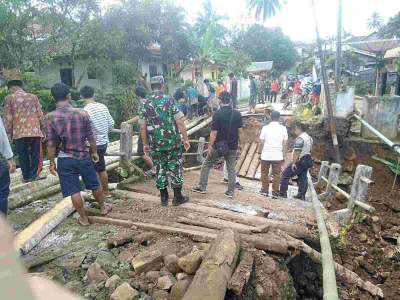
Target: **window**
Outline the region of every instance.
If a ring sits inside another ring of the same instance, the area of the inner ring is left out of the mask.
[[[63,68],[61,69],[60,70],[60,74],[61,82],[71,87],[72,85],[72,68]]]
[[[155,65],[149,65],[149,68],[150,78],[156,76],[157,76],[158,72],[157,74],[157,66]]]

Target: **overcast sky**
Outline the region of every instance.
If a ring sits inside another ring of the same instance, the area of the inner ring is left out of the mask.
[[[310,0],[287,0],[287,3],[277,16],[265,22],[265,26],[278,26],[282,28],[283,32],[295,41],[313,41],[315,38],[314,28],[310,4]],[[364,35],[370,32],[367,27],[367,20],[375,10],[387,21],[389,17],[394,15],[400,11],[400,0],[343,0],[343,26],[346,31],[356,35]],[[245,0],[211,0],[214,6],[219,14],[228,16],[229,18],[225,25],[229,27],[239,25],[251,24],[255,22],[253,18],[249,16]],[[336,31],[337,9],[337,0],[315,0],[317,7],[317,11],[321,36],[334,36]],[[202,0],[174,0],[187,10],[188,21],[192,23],[196,18],[202,9]],[[119,0],[101,0],[102,4],[106,6]]]

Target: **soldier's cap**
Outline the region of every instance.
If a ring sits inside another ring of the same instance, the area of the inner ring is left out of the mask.
[[[16,86],[21,87],[23,86],[23,82],[20,80],[9,80],[7,83],[7,88],[10,88]]]
[[[164,84],[164,80],[163,76],[153,76],[155,77],[151,77],[150,80],[150,84],[159,84],[163,85]]]

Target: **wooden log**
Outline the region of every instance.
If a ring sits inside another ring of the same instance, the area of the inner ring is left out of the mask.
[[[27,253],[34,247],[49,233],[68,216],[75,211],[74,206],[73,208],[71,197],[67,197],[58,203],[54,207],[32,223],[18,234],[15,239],[15,249],[23,254]]]
[[[264,227],[265,230],[272,229],[279,229],[284,231],[296,238],[305,238],[310,237],[310,233],[306,227],[299,224],[295,225],[290,224],[280,221],[272,220],[257,216],[251,216],[247,215],[226,210],[189,203],[182,204],[180,207],[187,209],[191,211],[195,211],[225,219],[230,220],[247,225],[258,227]]]
[[[194,211],[211,216],[251,226],[257,227],[265,232],[271,229],[280,229],[297,238],[304,238],[312,236],[306,226],[298,224],[296,225],[286,223],[283,221],[273,220],[258,216],[253,216],[224,209],[216,208],[216,204],[211,201],[195,199],[200,203],[189,202],[179,206],[179,208],[189,209],[192,213]],[[153,195],[122,191],[120,190],[116,190],[111,193],[117,197],[134,199],[138,201],[146,201],[159,204],[159,199]],[[211,206],[205,206],[202,204],[209,205]]]
[[[110,249],[129,243],[133,241],[133,233],[120,233],[107,239],[107,248]]]
[[[133,229],[149,230],[166,234],[178,234],[189,238],[198,242],[210,242],[217,237],[218,231],[207,228],[196,226],[182,226],[176,227],[176,224],[166,223],[165,225],[159,224],[135,222],[121,219],[116,219],[109,217],[88,216],[90,223],[106,224],[128,228]],[[284,254],[288,254],[288,249],[294,247],[287,241],[286,241],[280,236],[272,232],[267,234],[259,235],[241,234],[242,240],[251,246],[257,249],[275,253]]]
[[[228,288],[228,289],[233,291],[238,296],[242,294],[244,286],[246,285],[249,280],[252,270],[254,262],[254,258],[250,252],[245,250],[241,256],[240,261],[229,283]]]
[[[61,188],[60,188],[59,184],[57,184],[46,188],[32,193],[28,195],[24,194],[14,194],[13,197],[10,197],[9,202],[9,209],[11,210],[22,207],[35,201],[46,198],[59,192]]]
[[[258,144],[255,142],[253,142],[247,154],[245,161],[244,161],[239,173],[239,176],[245,177],[246,175],[250,165],[257,150]]]
[[[207,255],[204,259],[183,298],[183,300],[223,300],[225,297],[228,284],[231,277],[237,261],[240,247],[240,239],[237,233],[230,229],[224,229],[213,242]]]
[[[231,228],[241,233],[245,233],[249,234],[257,232],[261,232],[261,230],[256,227],[252,226],[245,225],[233,222],[211,217],[201,216],[189,213],[184,217],[178,217],[178,222],[180,223],[192,225],[200,226],[212,229],[216,229],[218,230],[226,228]]]
[[[355,285],[364,290],[368,292],[372,295],[376,297],[377,296],[381,298],[384,297],[382,289],[371,283],[372,282],[362,280],[357,274],[346,268],[338,263],[334,262],[334,266],[336,273],[346,281],[350,285]],[[297,241],[298,245],[298,249],[299,249],[308,255],[314,262],[321,263],[322,261],[322,257],[321,253],[320,253],[304,243],[305,242]]]
[[[258,166],[261,164],[258,153],[256,151],[256,154],[255,154],[252,162],[246,175],[246,177],[251,178],[249,179],[254,179],[255,175],[257,171]]]
[[[246,157],[251,144],[246,142],[242,150],[239,158],[236,165],[236,171],[237,173],[241,171],[240,170],[244,161]]]

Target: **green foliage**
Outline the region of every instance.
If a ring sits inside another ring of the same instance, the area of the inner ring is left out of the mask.
[[[373,159],[380,162],[384,164],[395,174],[400,175],[400,157],[398,162],[392,159],[388,158],[384,159],[375,155],[371,157]]]
[[[299,74],[305,75],[306,74],[310,74],[312,71],[313,66],[315,62],[314,59],[314,57],[311,57],[307,58],[302,58],[301,62],[296,66],[296,73]]]
[[[367,95],[373,95],[374,93],[374,88],[375,86],[373,82],[364,81],[360,80],[350,80],[349,83],[350,85],[354,85],[355,87],[355,94],[358,95],[362,96]]]
[[[238,31],[234,37],[232,45],[235,50],[241,51],[249,56],[252,61],[273,61],[275,69],[280,72],[287,70],[293,67],[297,59],[297,53],[291,40],[286,36],[285,36],[280,28],[269,28],[256,24],[242,30]]]
[[[368,20],[367,23],[368,28],[372,30],[378,30],[382,27],[384,19],[383,18],[379,13],[375,11]]]
[[[381,27],[378,33],[380,37],[384,38],[389,39],[400,36],[400,12],[398,12],[395,16],[391,17],[387,23]]]
[[[275,16],[277,12],[281,10],[283,5],[286,4],[286,0],[247,0],[249,9],[252,13],[253,12],[256,19],[261,19],[264,21],[268,18],[274,17]]]

